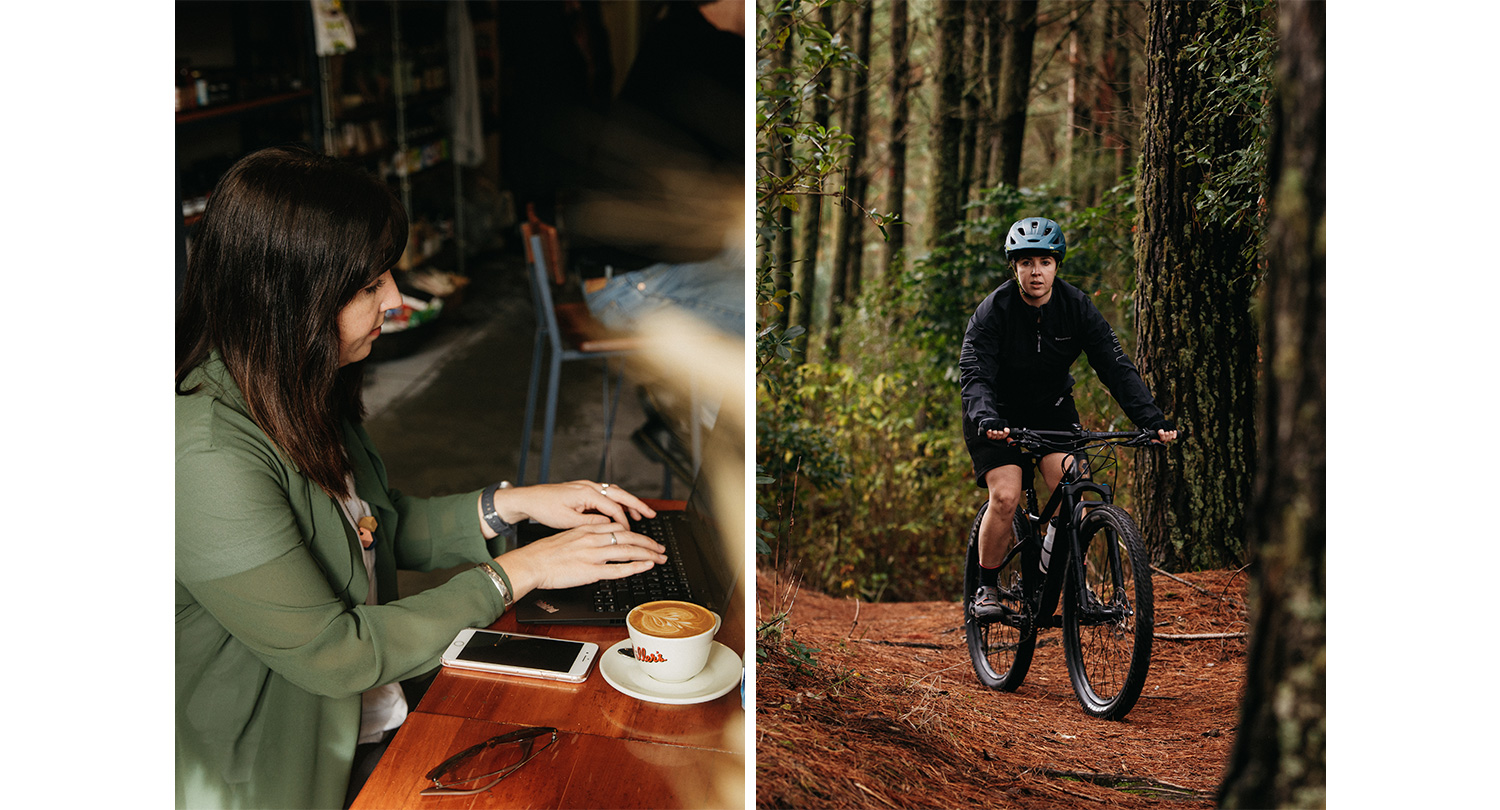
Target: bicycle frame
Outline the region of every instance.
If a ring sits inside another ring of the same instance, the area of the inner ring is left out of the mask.
[[[1112,487],[1087,478],[1091,471],[1084,450],[1091,441],[1110,439],[1142,440],[1142,432],[1107,432],[1080,434],[1033,431],[1017,431],[1023,438],[1021,448],[1032,460],[1031,474],[1024,477],[1023,487],[1026,500],[1025,518],[1038,545],[1042,541],[1047,523],[1057,520],[1051,557],[1040,594],[1040,602],[1034,606],[1037,629],[1061,626],[1061,617],[1057,610],[1066,575],[1074,577],[1081,593],[1085,590],[1086,578],[1083,550],[1079,546],[1078,527],[1087,508],[1113,503]],[[1039,511],[1034,469],[1048,452],[1027,445],[1041,442],[1042,437],[1055,435],[1076,442],[1077,446],[1066,450],[1058,449],[1051,451],[1067,453],[1062,477],[1049,497],[1045,507]],[[1121,618],[1113,605],[1086,609],[1090,624],[1110,622]],[[1030,539],[1017,538],[1002,565],[1007,565]],[[1109,553],[1116,558],[1119,552],[1111,546]],[[1098,501],[1085,498],[1090,494],[1097,495]]]
[[[1063,653],[1075,694],[1088,715],[1109,720],[1123,719],[1138,699],[1149,671],[1154,603],[1141,532],[1127,512],[1113,504],[1113,480],[1109,474],[1119,462],[1116,444],[1138,447],[1158,442],[1155,431],[1099,433],[1076,427],[1066,433],[1012,428],[1008,437],[1023,453],[1025,501],[1006,519],[1015,525],[1016,541],[1001,562],[997,574],[1002,610],[980,618],[974,606],[985,595],[979,557],[982,524],[992,518],[982,505],[971,524],[967,544],[964,611],[966,644],[980,684],[990,689],[1012,693],[1021,686],[1032,663],[1040,629],[1061,628]],[[1036,461],[1060,453],[1065,460],[1044,508],[1038,508]],[[1053,526],[1053,541],[1045,573],[1040,573],[1043,528]]]

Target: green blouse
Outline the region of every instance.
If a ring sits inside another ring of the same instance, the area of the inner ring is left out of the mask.
[[[489,560],[476,509],[477,492],[426,499],[409,498],[390,488],[384,466],[362,426],[344,425],[358,495],[369,503],[377,519],[376,577],[384,605],[364,606],[368,582],[356,534],[333,499],[299,472],[250,418],[243,397],[217,355],[189,375],[187,386],[203,383],[196,395],[176,397],[176,649],[175,653],[176,803],[179,808],[337,808],[342,806],[359,729],[362,691],[427,673],[460,628],[486,626],[504,612],[502,597],[482,570],[464,571],[443,585],[394,602],[397,568],[424,571]]]

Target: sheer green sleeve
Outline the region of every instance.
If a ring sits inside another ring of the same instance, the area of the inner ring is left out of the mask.
[[[363,427],[351,426],[347,433],[357,478],[373,483],[369,489],[362,488],[361,493],[378,511],[383,508],[393,511],[398,518],[393,529],[397,568],[414,571],[427,571],[455,566],[464,563],[482,563],[491,558],[481,531],[477,504],[480,491],[433,497],[412,497],[390,487],[384,463]]]
[[[465,571],[438,588],[384,605],[364,606],[369,580],[344,520],[329,497],[301,476],[249,431],[220,430],[214,436],[179,443],[176,466],[176,565],[178,581],[224,628],[266,665],[303,689],[332,697],[349,696],[431,670],[443,648],[461,628],[488,625],[504,611],[501,596],[482,571]],[[411,510],[407,531],[432,536],[430,559],[447,560],[462,534],[455,522],[456,506],[439,504]]]

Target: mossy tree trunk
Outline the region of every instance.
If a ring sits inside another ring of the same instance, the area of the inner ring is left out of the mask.
[[[1255,463],[1254,411],[1257,340],[1251,312],[1258,224],[1253,216],[1223,217],[1205,206],[1203,192],[1219,162],[1248,149],[1257,133],[1247,116],[1224,114],[1215,106],[1216,37],[1230,37],[1256,21],[1234,18],[1239,5],[1150,1],[1147,13],[1147,86],[1140,172],[1137,180],[1136,291],[1137,362],[1162,411],[1189,435],[1163,452],[1140,453],[1136,473],[1134,510],[1154,558],[1172,571],[1239,566],[1244,553],[1245,515]]]
[[[1251,640],[1239,731],[1220,791],[1221,807],[1323,807],[1326,801],[1325,628],[1326,605],[1325,416],[1325,97],[1324,92],[1325,8],[1321,2],[1282,0],[1280,7],[1280,51],[1270,167],[1271,197],[1266,249],[1268,272],[1264,293],[1264,378],[1258,431],[1264,438],[1251,504]]]

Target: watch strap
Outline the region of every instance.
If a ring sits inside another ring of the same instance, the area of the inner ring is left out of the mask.
[[[487,487],[483,492],[481,498],[482,516],[489,528],[498,535],[503,535],[508,533],[513,529],[512,525],[500,517],[496,509],[494,501],[496,492],[500,489],[512,487],[509,481],[500,481]]]

